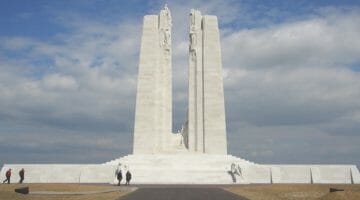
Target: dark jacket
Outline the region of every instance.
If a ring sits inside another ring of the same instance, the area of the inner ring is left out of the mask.
[[[121,169],[117,174],[117,178],[118,180],[122,179],[122,174]]]
[[[131,180],[131,173],[128,171],[127,170],[126,176],[126,180]]]
[[[19,175],[20,177],[24,177],[24,173],[25,173],[23,169],[19,171]]]
[[[10,177],[11,175],[11,171],[9,169],[6,173],[6,177]]]

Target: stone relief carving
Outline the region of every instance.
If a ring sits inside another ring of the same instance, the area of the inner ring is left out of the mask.
[[[191,58],[190,59],[194,66],[196,63],[196,59],[197,61],[196,55],[196,51],[190,51],[190,56]]]
[[[191,9],[190,16],[190,28],[191,30],[195,30],[195,10],[193,9]]]
[[[170,50],[171,42],[171,34],[170,30],[165,30],[161,29],[159,35],[160,39],[159,37],[159,42],[160,46],[164,48],[166,50]]]
[[[239,182],[237,180],[237,177],[234,175],[236,175],[243,179],[242,171],[240,165],[236,163],[231,163],[231,167],[230,170],[227,171],[230,176],[231,176],[233,183]]]
[[[242,176],[242,172],[241,168],[239,164],[232,163],[231,166],[231,173],[236,174],[240,176]]]
[[[183,124],[180,132],[182,136],[183,142],[184,145],[186,149],[190,148],[187,146],[189,145],[188,142],[188,120],[186,120],[184,124]]]
[[[169,50],[170,49],[171,41],[171,34],[170,30],[165,30],[164,35],[164,46],[166,50]]]
[[[172,25],[172,20],[170,11],[166,3],[164,7],[166,17],[167,19],[167,23],[168,27],[171,27]]]
[[[164,48],[166,51],[170,51],[171,43],[171,32],[172,20],[170,11],[166,4],[165,3],[164,10],[164,15],[166,20],[165,21],[162,27],[160,28],[159,33],[159,40],[160,46]]]
[[[196,34],[194,33],[190,33],[190,50],[195,50],[196,44],[197,43],[196,38]]]

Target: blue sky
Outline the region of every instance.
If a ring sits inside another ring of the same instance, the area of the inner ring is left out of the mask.
[[[179,129],[185,118],[187,103],[188,16],[191,8],[199,9],[203,14],[217,15],[220,26],[229,153],[253,161],[263,163],[351,163],[360,165],[360,73],[360,3],[356,1],[195,1],[167,1],[173,20],[173,130]],[[141,35],[142,17],[147,14],[157,14],[166,1],[41,1],[13,1],[2,0],[0,7],[0,163],[100,163],[131,153],[134,116],[137,72]]]

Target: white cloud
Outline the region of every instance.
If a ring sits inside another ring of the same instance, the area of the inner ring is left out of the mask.
[[[288,67],[298,67],[319,65],[329,67],[356,63],[360,62],[359,53],[360,55],[360,40],[358,36],[360,32],[360,23],[358,14],[350,13],[351,17],[346,13],[339,14],[337,13],[327,15],[302,21],[297,21],[289,23],[274,25],[267,28],[262,28],[238,31],[223,38],[222,44],[225,66],[231,67],[236,63],[234,67],[239,66],[246,68],[265,68],[281,66]],[[332,17],[336,14],[336,18]]]
[[[360,16],[356,9],[345,12],[336,10],[321,12],[320,16],[274,25],[264,28],[256,28],[248,30],[240,30],[223,36],[222,44],[227,115],[229,135],[230,141],[238,141],[229,144],[231,150],[237,154],[261,162],[289,162],[293,163],[306,162],[352,163],[356,162],[360,132],[358,113],[360,113],[360,73],[352,69],[352,65],[360,65],[360,24],[358,20]],[[269,138],[274,139],[273,143],[264,142]],[[271,150],[274,154],[260,154]]]
[[[238,78],[237,72],[230,74],[225,80],[226,101],[230,107],[228,115],[231,119],[245,120],[259,125],[298,124],[308,124],[328,122],[336,119],[349,112],[360,109],[360,103],[356,100],[360,98],[360,82],[359,75],[346,68],[342,69],[332,68],[300,68],[291,70],[283,69],[260,70],[248,71],[242,78]]]
[[[8,57],[3,59],[0,64],[2,72],[0,76],[0,92],[1,115],[4,119],[11,118],[21,124],[33,124],[33,129],[37,130],[37,126],[53,127],[60,129],[76,130],[80,133],[85,134],[89,131],[97,131],[102,130],[102,134],[111,136],[115,130],[121,130],[125,136],[130,138],[133,118],[136,84],[137,61],[140,38],[140,24],[133,24],[130,20],[114,25],[91,23],[90,21],[72,20],[73,32],[56,37],[56,42],[39,41],[31,38],[2,38],[6,45],[1,46],[3,52],[16,51],[25,56],[17,58]]]
[[[7,38],[2,40],[3,46],[8,49],[15,50],[20,50],[24,48],[27,48],[32,45],[32,41],[26,38],[20,37],[13,37],[11,38]]]
[[[55,90],[59,89],[68,90],[76,90],[78,87],[78,85],[75,79],[71,76],[67,76],[56,74],[52,74],[43,78],[42,82],[44,87],[45,88],[49,90]]]

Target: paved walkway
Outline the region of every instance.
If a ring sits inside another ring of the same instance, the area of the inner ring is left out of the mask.
[[[210,187],[193,187],[195,188],[187,187],[146,187],[144,188],[139,188],[135,191],[118,199],[121,200],[140,200],[144,199],[149,200],[169,200],[167,199],[176,200],[199,200],[203,199],[210,200],[248,200],[245,198],[226,191],[220,188]]]

